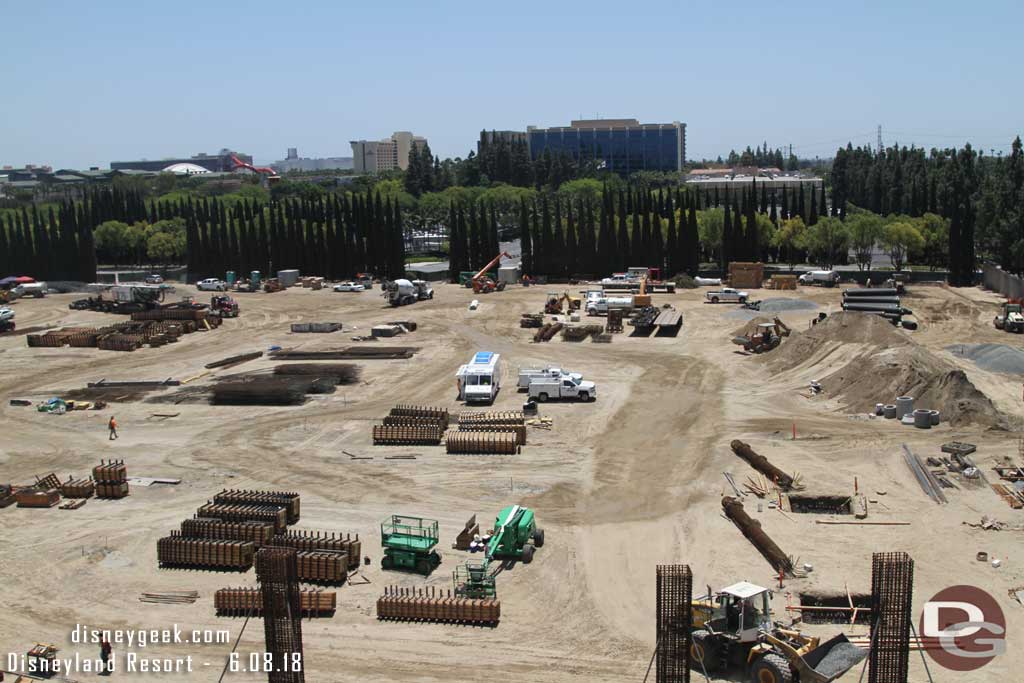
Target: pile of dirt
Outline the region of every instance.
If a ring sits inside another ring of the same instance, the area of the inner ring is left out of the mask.
[[[805,363],[817,353],[829,350],[841,344],[862,344],[875,347],[890,348],[912,344],[907,334],[897,329],[883,317],[873,314],[843,311],[831,315],[808,330],[800,332],[795,331],[779,352],[772,355],[772,367],[778,371],[785,371]]]
[[[1002,344],[983,343],[981,344],[959,344],[946,347],[954,356],[969,359],[983,370],[1010,375],[1024,375],[1024,349],[1017,348]]]
[[[757,332],[758,324],[771,323],[775,322],[772,318],[763,316],[756,316],[744,325],[735,329],[732,333],[732,337],[743,336],[749,336]]]
[[[771,298],[763,300],[760,305],[760,311],[767,312],[780,312],[789,311],[812,310],[819,308],[819,305],[812,301],[795,298]]]
[[[916,407],[940,410],[943,420],[955,426],[971,423],[1000,428],[1007,427],[1007,419],[995,407],[987,396],[977,389],[962,370],[918,344],[883,318],[870,314],[843,312],[831,316],[807,331],[794,334],[771,359],[771,368],[783,373],[805,363],[814,363],[825,352],[846,344],[857,344],[862,348],[846,365],[819,380],[825,395],[839,399],[845,409],[856,412],[873,412],[876,403],[894,403],[896,396],[913,396]]]

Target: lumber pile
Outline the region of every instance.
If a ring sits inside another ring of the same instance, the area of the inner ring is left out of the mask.
[[[464,529],[460,531],[452,545],[452,549],[463,550],[469,550],[471,544],[480,533],[480,527],[476,520],[475,514],[464,524]]]
[[[194,604],[199,596],[198,591],[166,591],[168,592],[154,593],[146,592],[141,594],[139,602],[161,604]]]
[[[774,290],[797,290],[797,276],[792,274],[773,274],[768,281],[767,287]]]
[[[349,534],[342,535],[329,534],[327,532],[300,530],[291,530],[274,535],[271,544],[275,546],[293,548],[300,551],[327,551],[346,554],[348,561],[349,569],[358,569],[361,555],[361,542],[357,533],[354,538]]]
[[[741,289],[758,289],[762,287],[764,278],[764,264],[760,262],[729,262],[729,283],[731,287]]]
[[[383,620],[489,625],[496,625],[500,620],[500,601],[496,599],[477,599],[452,597],[449,591],[447,598],[441,592],[432,588],[420,589],[393,587],[385,588],[385,593],[377,599],[377,618]]]
[[[159,539],[157,545],[159,566],[164,567],[230,569],[246,571],[252,567],[255,550],[252,543],[241,541],[230,541],[187,538],[180,536],[179,532],[172,531],[170,536]]]
[[[230,617],[263,617],[263,600],[261,592],[258,588],[223,588],[216,591],[214,597],[214,605],[217,616]],[[315,618],[332,616],[336,610],[336,592],[304,588],[300,592],[300,608],[302,617]]]

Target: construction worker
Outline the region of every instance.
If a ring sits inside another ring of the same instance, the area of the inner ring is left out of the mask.
[[[109,434],[109,440],[114,440],[118,438],[117,429],[117,423],[115,417],[112,415],[109,420],[108,424]]]
[[[108,640],[103,636],[100,644],[101,650],[100,655],[102,662],[100,674],[103,675],[108,675],[112,669],[108,663],[112,653],[112,648]]]

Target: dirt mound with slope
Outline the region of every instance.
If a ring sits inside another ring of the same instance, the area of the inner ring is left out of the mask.
[[[916,407],[940,410],[943,421],[954,425],[975,424],[997,428],[1008,428],[1008,419],[995,408],[991,400],[970,381],[964,371],[915,342],[908,333],[896,328],[881,316],[854,312],[839,312],[804,332],[796,332],[768,359],[769,367],[778,373],[788,373],[802,366],[810,367],[841,347],[852,344],[859,347],[852,359],[838,369],[819,379],[824,395],[839,399],[845,409],[855,412],[873,412],[876,403],[894,403],[897,396],[913,396]]]

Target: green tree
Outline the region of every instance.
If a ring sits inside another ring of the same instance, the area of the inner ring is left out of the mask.
[[[883,222],[879,216],[866,212],[859,212],[848,217],[845,222],[849,234],[850,246],[854,253],[855,260],[859,270],[870,270],[872,262],[872,256],[875,248],[882,234]]]
[[[122,262],[121,258],[127,254],[127,233],[130,226],[123,222],[113,220],[100,223],[93,232],[98,258],[115,266]]]
[[[929,212],[914,221],[924,240],[924,245],[919,256],[922,262],[928,265],[931,270],[945,266],[948,262],[949,255],[948,251],[949,241],[950,221],[935,214]],[[910,257],[915,258],[915,254],[911,252]]]
[[[849,235],[843,222],[834,217],[826,217],[821,219],[813,226],[808,226],[797,245],[807,250],[810,259],[825,269],[830,269],[844,257],[849,245]]]
[[[784,258],[789,263],[791,268],[795,266],[804,238],[806,227],[801,217],[797,216],[790,219],[783,220],[773,236],[772,245],[779,249],[780,258]]]
[[[722,245],[724,225],[724,209],[713,208],[696,212],[697,217],[698,231],[700,243],[708,254],[715,254]]]
[[[886,224],[882,231],[881,242],[889,254],[892,265],[895,270],[901,270],[906,261],[906,257],[911,250],[922,249],[926,243],[918,229],[911,220],[906,220],[905,217],[901,217]]]
[[[146,245],[146,254],[151,262],[164,265],[179,262],[184,253],[184,235],[177,236],[166,232],[156,232],[149,236]]]

